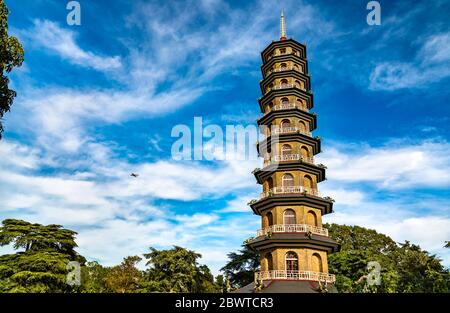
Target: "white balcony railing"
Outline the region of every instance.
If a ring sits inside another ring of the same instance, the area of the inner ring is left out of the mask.
[[[305,106],[300,104],[294,103],[282,103],[274,106],[273,106],[269,112],[272,111],[286,110],[293,109],[297,108],[303,111],[308,112],[308,111]]]
[[[308,136],[312,136],[311,132],[301,129],[296,126],[292,126],[286,127],[287,126],[281,127],[273,127],[273,125],[271,131],[275,134],[282,134],[293,133],[297,133],[297,132]]]
[[[274,57],[276,56],[285,55],[289,55],[291,54],[299,56],[299,54],[297,53],[289,52],[279,53],[281,52],[277,52],[275,53],[274,53],[270,55],[267,57],[267,61],[268,61]]]
[[[335,280],[335,275],[321,272],[305,271],[283,270],[273,270],[271,271],[264,271],[255,273],[255,281],[270,280],[276,279],[281,280],[302,280],[322,282],[331,283],[335,283],[336,279]]]
[[[269,233],[305,233],[310,232],[319,235],[328,237],[328,229],[322,227],[305,224],[275,224],[277,225],[272,225],[268,227],[257,231],[257,237],[264,236]]]
[[[290,88],[293,88],[294,86],[294,84],[280,84],[282,85],[273,86],[272,89],[275,90]]]
[[[294,88],[294,87],[304,91],[306,91],[306,88],[298,86],[299,85],[291,84],[280,84],[282,85],[277,85],[270,88],[270,87],[266,90],[265,94],[269,93],[272,90],[279,90],[283,89]]]
[[[320,193],[317,189],[305,187],[303,186],[283,186],[281,187],[275,187],[266,192],[261,192],[260,196],[261,199],[276,195],[291,194],[300,194],[304,193],[315,196],[320,197],[322,197]]]
[[[314,158],[312,157],[307,157],[303,156],[300,154],[284,154],[280,155],[275,155],[270,158],[265,159],[264,162],[264,166],[270,165],[270,164],[279,162],[300,161],[306,162],[309,163],[314,164]]]
[[[297,67],[292,66],[290,67],[281,67],[273,69],[273,72],[281,72],[285,71],[294,70],[301,72],[299,68]]]

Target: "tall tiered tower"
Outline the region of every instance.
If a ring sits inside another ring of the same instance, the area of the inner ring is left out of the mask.
[[[328,273],[327,254],[339,250],[339,245],[329,237],[327,229],[322,227],[322,216],[332,212],[334,200],[319,193],[317,184],[325,179],[325,166],[315,163],[314,156],[321,151],[321,142],[319,137],[313,137],[311,132],[316,129],[317,124],[316,114],[309,112],[313,107],[313,100],[305,46],[292,39],[287,39],[284,15],[282,12],[280,40],[272,42],[261,54],[263,63],[261,67],[263,78],[260,85],[263,96],[258,99],[263,116],[257,121],[260,126],[265,126],[265,139],[257,144],[258,154],[264,158],[264,167],[254,171],[257,181],[263,188],[260,198],[252,201],[250,205],[254,213],[262,217],[262,229],[258,230],[256,237],[249,241],[249,246],[260,253],[261,271],[255,274],[255,284],[270,292],[283,291],[306,292],[332,285],[335,281],[334,275]]]

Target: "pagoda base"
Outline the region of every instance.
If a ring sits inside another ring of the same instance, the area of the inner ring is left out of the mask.
[[[318,293],[322,292],[331,293],[338,293],[337,289],[334,284],[327,284],[327,291],[321,291],[320,287],[318,282],[302,280],[265,280],[262,284],[262,288],[256,290],[254,281],[251,283],[233,292],[236,293]]]

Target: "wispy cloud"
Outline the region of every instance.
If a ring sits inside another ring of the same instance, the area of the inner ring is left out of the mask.
[[[443,33],[441,34],[434,34],[428,37],[421,48],[417,53],[413,62],[405,62],[397,61],[385,62],[377,64],[370,75],[370,89],[377,90],[386,90],[390,91],[407,88],[416,88],[420,89],[428,87],[430,83],[434,83],[450,76],[450,33]]]
[[[424,187],[446,187],[450,185],[450,157],[448,153],[450,146],[448,142],[423,141],[417,144],[394,142],[388,142],[384,145],[379,147],[372,147],[361,144],[341,146],[329,149],[317,158],[329,167],[329,179],[334,181],[353,182],[370,182],[383,189],[394,189]]]
[[[33,27],[27,30],[21,31],[20,33],[25,40],[30,40],[31,44],[35,44],[50,52],[58,54],[62,58],[69,62],[83,67],[87,67],[102,71],[118,69],[122,66],[120,56],[114,56],[112,57],[100,55],[82,48],[79,45],[76,41],[76,35],[73,31],[63,28],[58,24],[52,21],[36,19],[33,22]]]

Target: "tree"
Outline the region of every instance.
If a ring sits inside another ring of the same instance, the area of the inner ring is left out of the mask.
[[[328,228],[330,236],[341,244],[340,252],[330,254],[328,258],[329,272],[336,275],[336,286],[339,292],[450,292],[449,270],[443,267],[439,259],[425,251],[421,250],[419,246],[406,242],[402,244],[398,244],[389,237],[372,230],[357,226],[351,226],[332,224],[325,224],[324,227]],[[259,269],[259,258],[257,253],[249,248],[244,243],[243,248],[237,253],[229,253],[228,256],[230,260],[221,270],[229,277],[233,288],[239,288],[253,281],[253,273]],[[368,285],[368,277],[374,272],[367,267],[370,261],[377,261],[381,267],[380,271],[381,285]]]
[[[82,264],[86,261],[82,256],[78,255],[74,249],[76,247],[75,238],[76,233],[70,230],[65,229],[58,225],[49,225],[45,226],[38,224],[32,224],[21,220],[7,219],[2,222],[0,229],[0,246],[11,245],[16,249],[24,249],[24,251],[0,256],[0,292],[65,292],[72,291],[74,288],[66,283],[67,274],[68,274],[67,266],[70,261],[76,261]]]
[[[215,292],[219,290],[214,283],[214,279],[208,268],[205,265],[199,266],[196,260],[202,256],[195,252],[175,245],[174,248],[167,250],[158,250],[154,248],[150,248],[150,253],[144,254],[147,261],[146,265],[149,267],[145,273],[145,281],[143,285],[143,291],[150,292]]]
[[[341,244],[341,251],[329,255],[329,272],[336,274],[336,287],[341,292],[449,292],[449,273],[441,264],[439,259],[425,251],[421,250],[419,246],[406,242],[402,244],[398,244],[386,235],[380,234],[375,231],[361,227],[332,224],[323,226],[329,229],[330,236]],[[368,270],[367,266],[370,261],[377,261],[381,267],[381,285],[368,286],[367,281]]]
[[[124,258],[123,262],[119,265],[111,268],[105,278],[105,284],[108,289],[114,292],[119,293],[131,293],[135,292],[140,288],[143,276],[142,272],[136,268],[136,264],[143,260],[138,256],[129,256]]]
[[[396,265],[396,269],[399,275],[398,288],[401,292],[425,292],[429,293],[434,292],[450,292],[450,280],[449,271],[445,269],[435,255],[429,255],[429,253],[423,250],[418,246],[406,241],[405,243],[401,244],[397,252],[394,256],[393,260]]]
[[[254,274],[259,268],[260,263],[259,256],[257,252],[248,247],[244,242],[241,249],[238,253],[232,252],[227,255],[230,260],[221,270],[229,280],[230,284],[233,289],[242,287],[254,281]]]
[[[5,112],[9,111],[14,99],[16,96],[16,92],[9,88],[9,78],[4,74],[10,73],[14,67],[18,67],[21,66],[24,60],[24,51],[22,46],[17,38],[9,35],[8,32],[8,20],[9,10],[3,0],[0,0],[0,68],[1,72],[0,83],[0,139],[2,138],[3,128],[1,120],[3,117]]]
[[[106,284],[106,280],[110,273],[111,269],[107,267],[104,267],[94,260],[93,262],[87,262],[81,269],[81,275],[82,273],[81,280],[82,284],[80,289],[78,291],[85,293],[99,293],[112,292],[112,290],[108,288]]]

